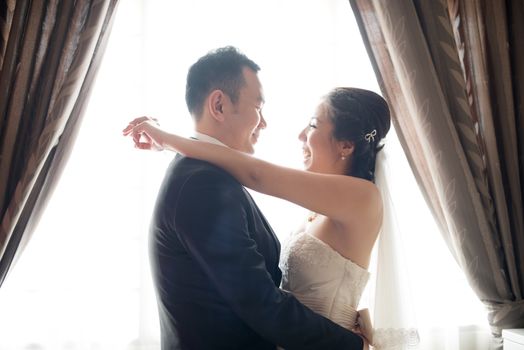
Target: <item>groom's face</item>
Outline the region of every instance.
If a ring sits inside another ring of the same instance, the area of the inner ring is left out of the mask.
[[[228,109],[226,124],[230,139],[229,146],[240,151],[251,154],[254,153],[254,146],[258,139],[260,131],[266,127],[266,122],[263,116],[262,111],[264,99],[262,86],[256,72],[248,68],[244,68],[243,72],[245,84],[239,91],[239,97],[235,104],[231,103]]]

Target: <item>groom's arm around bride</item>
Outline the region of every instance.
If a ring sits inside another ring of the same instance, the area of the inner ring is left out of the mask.
[[[222,170],[207,163],[187,158],[181,158],[174,161],[160,193],[163,204],[156,208],[155,220],[156,224],[153,245],[157,284],[162,285],[159,290],[162,330],[163,334],[171,334],[172,338],[167,342],[180,342],[180,349],[274,349],[276,343],[287,349],[363,349],[360,337],[316,314],[301,304],[290,294],[279,289],[281,275],[278,265],[280,245],[269,225],[245,189],[232,177]],[[168,228],[174,229],[175,235],[167,233]]]

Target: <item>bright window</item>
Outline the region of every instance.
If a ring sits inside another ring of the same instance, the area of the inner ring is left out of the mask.
[[[156,192],[171,154],[141,152],[133,148],[131,140],[121,137],[121,130],[131,118],[145,114],[156,117],[169,129],[188,135],[193,127],[184,102],[185,75],[190,64],[210,49],[230,44],[238,47],[262,67],[261,75],[267,101],[263,112],[269,125],[261,135],[256,155],[276,163],[300,168],[302,155],[297,135],[306,124],[321,96],[336,86],[356,86],[380,92],[347,0],[270,0],[260,1],[226,0],[219,1],[121,0],[110,41],[75,148],[60,183],[28,247],[0,290],[0,350],[29,349],[158,349],[158,323],[147,254],[147,231]],[[408,260],[412,269],[413,291],[419,323],[428,329],[445,325],[484,325],[485,317],[479,304],[447,250],[420,195],[393,131],[387,147],[395,150],[392,172],[397,175],[392,184],[403,191],[395,198],[407,240]],[[257,201],[283,242],[304,213],[302,209],[281,200],[255,194]]]

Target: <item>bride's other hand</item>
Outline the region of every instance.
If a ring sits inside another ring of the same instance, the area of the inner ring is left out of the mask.
[[[159,125],[157,119],[144,116],[142,117],[136,118],[129,123],[123,131],[123,136],[131,136],[136,148],[150,150],[160,151],[164,149],[163,144],[163,138],[164,132],[158,127]]]

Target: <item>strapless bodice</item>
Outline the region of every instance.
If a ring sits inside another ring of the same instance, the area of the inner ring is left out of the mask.
[[[339,254],[326,243],[306,232],[302,232],[293,235],[283,247],[280,266],[283,274],[282,283],[282,289],[289,291],[293,294],[304,304],[316,312],[349,329],[355,324],[356,316],[356,309],[369,278],[369,272],[355,263]]]

